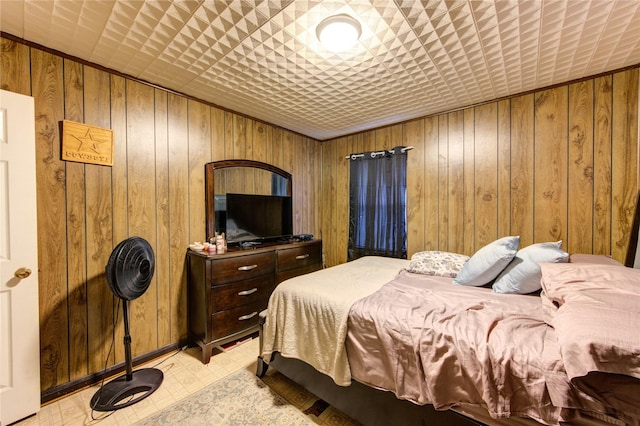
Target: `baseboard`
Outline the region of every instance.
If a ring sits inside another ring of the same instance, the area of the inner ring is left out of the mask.
[[[106,369],[61,385],[53,387],[41,392],[41,404],[47,404],[95,384],[100,382],[103,378],[107,379],[120,374],[124,372],[126,368],[125,363],[123,362]],[[178,342],[163,347],[134,358],[132,361],[134,367],[146,363],[178,349],[186,345],[186,340],[183,342]]]

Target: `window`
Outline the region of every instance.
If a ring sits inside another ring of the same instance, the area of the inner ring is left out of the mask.
[[[350,174],[350,211],[348,261],[369,255],[406,258],[406,179],[407,161],[406,148],[397,147],[390,151],[370,152],[351,155]]]

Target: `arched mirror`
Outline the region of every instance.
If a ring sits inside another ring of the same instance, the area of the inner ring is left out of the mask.
[[[239,243],[245,241],[265,241],[286,238],[292,236],[292,181],[291,174],[270,164],[251,160],[224,160],[205,164],[205,183],[206,223],[207,241],[216,234],[224,232],[229,244]]]

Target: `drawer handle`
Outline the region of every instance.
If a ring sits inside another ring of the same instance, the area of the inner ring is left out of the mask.
[[[256,264],[252,265],[250,265],[238,267],[238,270],[241,271],[249,271],[258,267],[258,265]]]
[[[257,292],[258,289],[256,288],[251,288],[253,289],[238,292],[238,295],[241,296],[246,296],[251,294]]]
[[[258,314],[257,310],[256,312],[255,310],[253,313],[241,316],[237,319],[240,321],[247,320],[252,318]]]
[[[303,260],[309,257],[309,254],[302,254],[304,255],[300,255],[296,256],[296,259],[299,260]]]

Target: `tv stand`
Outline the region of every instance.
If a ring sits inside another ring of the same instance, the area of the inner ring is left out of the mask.
[[[252,249],[262,244],[260,242],[248,241],[249,242],[244,242],[238,243],[238,246],[243,249],[247,250],[248,249]]]
[[[202,351],[202,362],[207,365],[214,347],[228,343],[256,332],[258,328],[259,312],[266,309],[270,295],[277,285],[287,279],[318,270],[322,268],[322,240],[312,240],[301,242],[266,242],[252,248],[243,248],[239,246],[230,246],[225,254],[210,254],[188,250],[187,259],[188,315],[189,345],[199,345]]]

